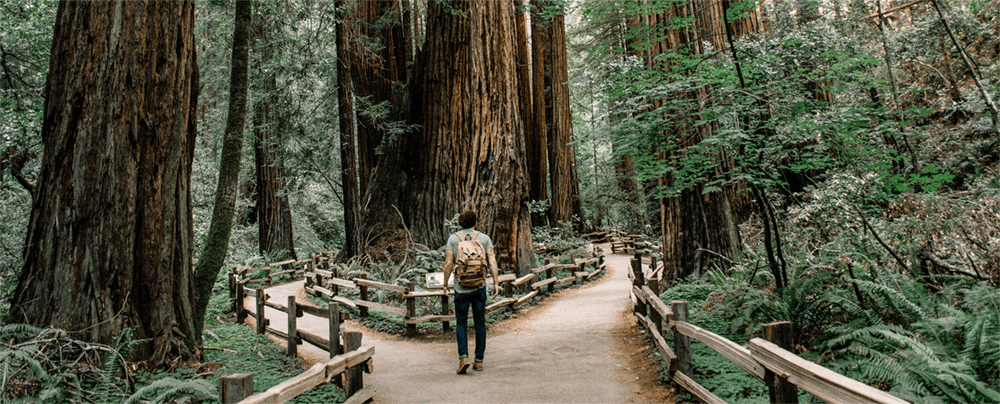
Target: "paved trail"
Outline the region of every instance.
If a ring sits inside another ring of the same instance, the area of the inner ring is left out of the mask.
[[[561,291],[519,314],[517,318],[495,325],[489,330],[483,372],[470,371],[465,375],[456,375],[457,355],[453,332],[408,339],[379,333],[348,323],[346,328],[363,331],[363,344],[375,346],[375,372],[364,377],[366,386],[375,387],[375,403],[586,403],[673,402],[669,390],[658,382],[658,370],[650,357],[630,311],[628,269],[628,255],[608,255],[606,259],[608,273],[601,279],[580,288]],[[303,301],[302,281],[266,289],[271,301],[284,304],[290,294]],[[298,320],[298,328],[326,336],[327,321],[307,314]],[[310,363],[327,358],[328,353],[305,343],[299,346],[300,356]],[[284,314],[268,308],[267,316],[280,330],[285,321]],[[474,351],[474,339],[470,320],[469,352]],[[248,299],[246,307],[254,307]]]

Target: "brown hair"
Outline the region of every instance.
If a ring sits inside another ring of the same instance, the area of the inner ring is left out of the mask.
[[[459,225],[464,229],[472,228],[476,225],[477,221],[477,214],[474,210],[468,209],[461,213],[458,219]]]

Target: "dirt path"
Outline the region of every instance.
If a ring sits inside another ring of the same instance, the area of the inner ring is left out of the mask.
[[[456,376],[457,354],[453,332],[428,335],[409,339],[378,333],[348,322],[345,328],[363,331],[363,344],[375,346],[375,372],[365,376],[365,385],[376,388],[375,403],[444,403],[467,402],[498,403],[588,403],[673,402],[670,390],[659,382],[657,369],[629,310],[628,255],[610,255],[606,258],[608,274],[599,280],[580,288],[564,290],[525,310],[516,317],[490,327],[483,371]],[[266,289],[271,301],[285,303],[289,294],[305,300],[300,281]],[[298,320],[298,328],[326,336],[327,321],[307,314]],[[299,346],[300,356],[310,363],[326,358],[329,354],[307,343]],[[284,314],[268,308],[267,316],[275,328],[282,329],[285,322]],[[474,348],[474,339],[470,320],[470,353]]]

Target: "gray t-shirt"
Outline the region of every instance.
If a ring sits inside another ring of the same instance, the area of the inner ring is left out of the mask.
[[[452,233],[447,243],[446,248],[452,252],[453,258],[457,258],[457,247],[459,242],[461,241],[456,234]],[[483,246],[484,250],[488,254],[489,249],[494,248],[491,239],[484,233],[480,232],[477,238]],[[473,289],[462,287],[453,276],[453,287],[457,293],[469,293],[477,290],[480,288]],[[474,229],[464,229],[459,232],[462,234],[462,241],[467,236],[475,231]],[[452,269],[452,274],[454,274],[454,265]],[[490,271],[489,266],[486,271]]]

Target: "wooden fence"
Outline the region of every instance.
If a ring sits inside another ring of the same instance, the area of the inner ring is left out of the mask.
[[[446,294],[443,290],[418,290],[412,281],[403,286],[384,283],[367,279],[367,275],[363,273],[356,278],[346,279],[340,277],[336,268],[318,265],[303,274],[306,279],[305,291],[316,296],[323,296],[334,302],[357,308],[362,317],[367,316],[370,308],[401,316],[407,328],[407,335],[415,335],[417,324],[431,322],[442,322],[442,329],[446,331],[450,329],[450,321],[454,319],[449,303],[450,293]],[[535,297],[542,291],[553,292],[555,285],[570,283],[579,283],[595,276],[605,268],[603,255],[596,258],[580,261],[574,264],[548,264],[531,270],[526,275],[519,277],[513,274],[503,274],[498,280],[505,292],[505,298],[488,306],[487,313],[507,306],[516,307]],[[372,301],[369,293],[371,288],[380,289],[401,294],[404,307],[398,307]],[[416,312],[416,302],[417,298],[435,298],[440,300],[441,314],[424,315],[418,316]],[[340,294],[340,288],[358,289],[358,299],[350,299]],[[554,271],[564,269],[572,271],[572,276],[560,279],[554,275]],[[531,289],[519,297],[514,297],[514,289]],[[491,277],[487,282],[492,283]]]
[[[688,321],[688,307],[686,301],[672,301],[669,308],[659,297],[660,291],[658,277],[646,277],[642,269],[641,254],[636,254],[632,261],[632,270],[629,275],[633,283],[631,294],[635,298],[634,315],[652,336],[654,344],[667,364],[670,379],[703,402],[710,403],[725,403],[720,399],[693,380],[693,367],[691,353],[691,338],[700,341],[746,371],[752,376],[768,386],[771,403],[798,403],[797,388],[801,388],[821,399],[833,403],[907,403],[895,396],[839,374],[800,357],[790,352],[792,325],[788,321],[764,325],[764,338],[753,338],[746,347],[711,332],[700,328]],[[662,334],[670,330],[673,335],[673,348],[669,346]],[[655,258],[651,267],[656,268]]]
[[[266,392],[247,397],[252,391],[252,374],[234,375],[220,380],[219,392],[222,403],[284,403],[316,386],[329,382],[336,376],[341,376],[337,384],[344,387],[349,403],[363,403],[372,397],[374,391],[363,387],[362,370],[371,373],[374,347],[361,347],[361,332],[341,332],[341,324],[346,316],[340,312],[340,303],[331,301],[326,309],[306,303],[297,302],[294,296],[287,296],[287,305],[271,302],[266,291],[275,277],[285,274],[293,274],[292,281],[297,281],[318,262],[322,264],[328,261],[330,255],[316,255],[311,259],[298,261],[292,260],[271,264],[258,268],[236,268],[230,274],[231,295],[234,299],[234,306],[238,323],[243,323],[248,316],[255,319],[258,334],[269,334],[285,341],[288,356],[297,356],[297,346],[307,342],[328,352],[331,359],[317,364],[302,374],[273,387]],[[297,321],[305,312],[328,320],[328,335],[324,337],[298,328]],[[281,330],[271,327],[270,321],[266,316],[267,306],[286,314],[286,328]],[[246,310],[243,303],[246,297],[254,298],[256,308],[252,311]],[[252,280],[246,275],[263,271],[265,276]],[[262,284],[255,289],[245,285]],[[281,268],[276,273],[269,272]]]
[[[348,352],[337,355],[325,361],[317,363],[304,372],[277,385],[263,392],[252,395],[253,387],[253,374],[237,374],[220,377],[219,384],[220,402],[224,404],[229,403],[254,404],[279,404],[287,402],[313,388],[327,383],[334,382],[343,387],[348,398],[344,403],[359,404],[368,401],[375,394],[372,389],[363,387],[363,372],[371,374],[374,346],[361,346],[361,332],[345,332]]]

